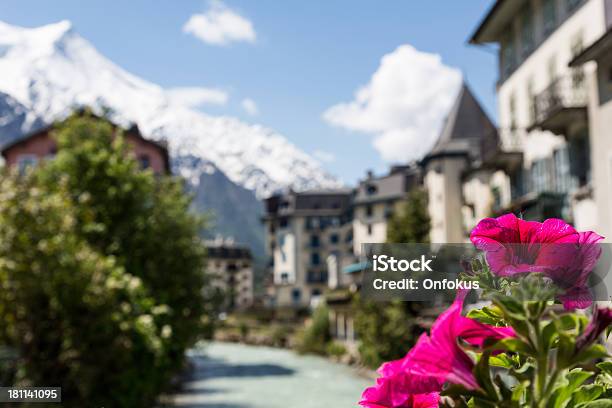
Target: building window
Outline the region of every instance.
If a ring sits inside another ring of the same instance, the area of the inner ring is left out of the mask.
[[[502,208],[502,198],[500,188],[497,186],[495,186],[491,188],[491,192],[493,197],[493,207],[496,211]]]
[[[312,290],[311,295],[313,297],[317,297],[321,295],[321,290],[316,288]]]
[[[289,276],[287,272],[282,272],[280,276],[281,276],[281,283],[285,284],[288,283],[289,279]]]
[[[311,264],[315,266],[321,265],[320,264],[320,257],[319,253],[313,252],[315,253],[311,253]]]
[[[140,155],[138,159],[141,169],[146,169],[150,167],[150,159],[148,155]]]
[[[57,148],[55,145],[50,148],[48,154],[44,157],[47,159],[52,159],[56,156],[57,152]]]
[[[590,162],[590,148],[587,134],[580,137],[570,139],[567,149],[568,149],[569,163],[573,181],[576,187],[585,185],[589,182],[591,177],[590,172],[591,167]]]
[[[279,221],[279,226],[280,228],[284,228],[288,227],[289,222],[287,218],[281,218]]]
[[[32,154],[22,154],[24,155],[19,155],[17,159],[17,165],[19,173],[21,174],[25,173],[25,172],[28,168],[36,165],[38,161],[38,157],[36,155]]]
[[[376,193],[377,191],[377,187],[374,185],[370,185],[372,184],[368,185],[367,184],[366,189],[367,195],[372,195]]]
[[[373,213],[373,206],[371,205],[367,205],[366,208],[366,216],[368,217],[372,217]]]
[[[528,109],[528,113],[529,123],[533,123],[536,121],[535,98],[534,86],[534,82],[533,78],[528,79],[527,87]]]
[[[555,191],[562,193],[566,193],[570,191],[572,187],[572,182],[569,162],[568,151],[566,147],[558,149],[553,152],[554,173],[555,179]]]
[[[372,235],[372,224],[367,224],[367,233],[368,235]]]
[[[310,240],[310,246],[313,248],[318,248],[320,245],[320,240],[318,235],[311,235]]]
[[[330,235],[330,243],[333,244],[337,244],[339,242],[339,238],[338,234],[335,233]]]
[[[510,95],[509,104],[509,119],[510,129],[511,131],[515,131],[518,127],[517,123],[516,106],[516,99],[514,93]]]
[[[580,66],[571,68],[572,86],[575,90],[583,88],[585,78],[584,71],[582,66]],[[572,57],[579,55],[584,49],[584,44],[583,35],[581,31],[572,38],[571,49],[571,53]]]
[[[295,287],[292,291],[292,298],[295,303],[299,302],[301,297],[301,293],[300,289],[296,288]]]
[[[533,13],[530,2],[528,2],[526,6],[523,10],[521,18],[521,54],[523,58],[529,55],[534,48],[535,42],[534,34]]]
[[[534,191],[539,193],[550,190],[550,173],[548,170],[548,159],[539,159],[541,160],[536,160],[532,163],[531,172],[532,187]]]
[[[549,35],[556,28],[557,20],[556,0],[544,0],[543,7],[543,25],[545,35]]]

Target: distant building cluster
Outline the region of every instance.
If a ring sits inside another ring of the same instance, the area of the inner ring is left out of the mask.
[[[385,242],[388,221],[404,200],[408,191],[419,183],[419,168],[415,166],[393,167],[388,175],[376,178],[371,172],[355,189],[319,190],[281,194],[270,197],[266,201],[264,222],[266,231],[266,246],[269,257],[268,264],[271,280],[268,290],[268,298],[274,307],[306,307],[319,298],[325,290],[347,287],[358,283],[357,274],[362,271],[357,259],[363,242]]]
[[[223,296],[223,303],[220,307],[225,311],[230,311],[247,308],[253,304],[254,298],[254,290],[253,261],[250,249],[244,246],[237,244],[230,240],[218,239],[206,242],[207,256],[207,266],[206,271],[211,280],[211,287],[218,289]]]
[[[266,199],[265,227],[270,277],[267,300],[275,307],[307,307],[317,301],[325,291],[359,285],[359,273],[363,268],[359,261],[361,244],[386,242],[388,221],[400,208],[410,190],[419,186],[427,191],[429,216],[431,220],[430,241],[436,243],[459,243],[467,241],[471,230],[481,218],[512,212],[529,219],[563,218],[582,230],[592,229],[611,239],[612,232],[612,0],[497,0],[469,40],[474,44],[496,44],[499,61],[499,80],[497,87],[499,106],[499,127],[493,124],[466,84],[462,87],[435,146],[420,162],[392,168],[386,176],[376,177],[370,173],[356,188],[348,190],[289,192]],[[334,331],[345,337],[352,334],[352,322],[345,316],[339,316]],[[343,303],[337,296],[329,296],[332,304]]]

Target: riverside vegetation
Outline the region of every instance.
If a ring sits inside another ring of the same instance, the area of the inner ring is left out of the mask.
[[[191,200],[184,193],[183,182],[166,175],[154,176],[150,170],[143,170],[132,156],[120,130],[113,129],[108,121],[85,114],[69,118],[53,131],[58,147],[56,156],[22,173],[5,169],[0,178],[0,342],[13,358],[1,365],[3,384],[62,387],[63,405],[70,407],[95,406],[150,407],[182,367],[185,350],[210,327],[212,312],[205,297],[206,277],[204,273],[205,251],[199,237],[204,225],[202,220],[189,211]]]

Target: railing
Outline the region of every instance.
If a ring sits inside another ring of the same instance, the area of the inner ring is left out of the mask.
[[[582,108],[587,106],[587,95],[584,78],[582,71],[576,71],[569,75],[554,80],[546,89],[535,96],[534,107],[535,124],[540,124],[549,118],[554,114],[565,108]]]
[[[522,151],[524,143],[527,133],[525,129],[521,128],[511,129],[513,128],[498,128],[499,140],[499,147],[501,151],[507,152],[511,152]]]

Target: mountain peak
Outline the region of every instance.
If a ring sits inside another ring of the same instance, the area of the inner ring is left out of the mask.
[[[260,198],[288,186],[297,189],[334,187],[339,185],[338,181],[322,169],[319,162],[300,150],[281,135],[265,127],[246,123],[234,118],[213,116],[169,102],[168,94],[162,87],[129,73],[98,52],[94,46],[74,31],[70,22],[66,20],[36,28],[24,28],[0,22],[0,91],[12,97],[37,118],[48,123],[66,116],[74,106],[88,106],[94,109],[109,108],[114,112],[113,119],[119,123],[136,122],[145,136],[168,141],[171,156],[176,159],[184,155],[194,155],[213,164],[235,183],[254,191]],[[192,160],[184,163],[196,163],[187,171],[198,181],[200,172],[207,170]]]
[[[15,43],[27,41],[31,42],[32,41],[43,43],[55,43],[62,40],[68,35],[73,32],[73,28],[72,23],[68,20],[61,20],[61,21],[34,28],[30,28],[13,25],[0,21],[0,42],[7,44],[8,43]]]

